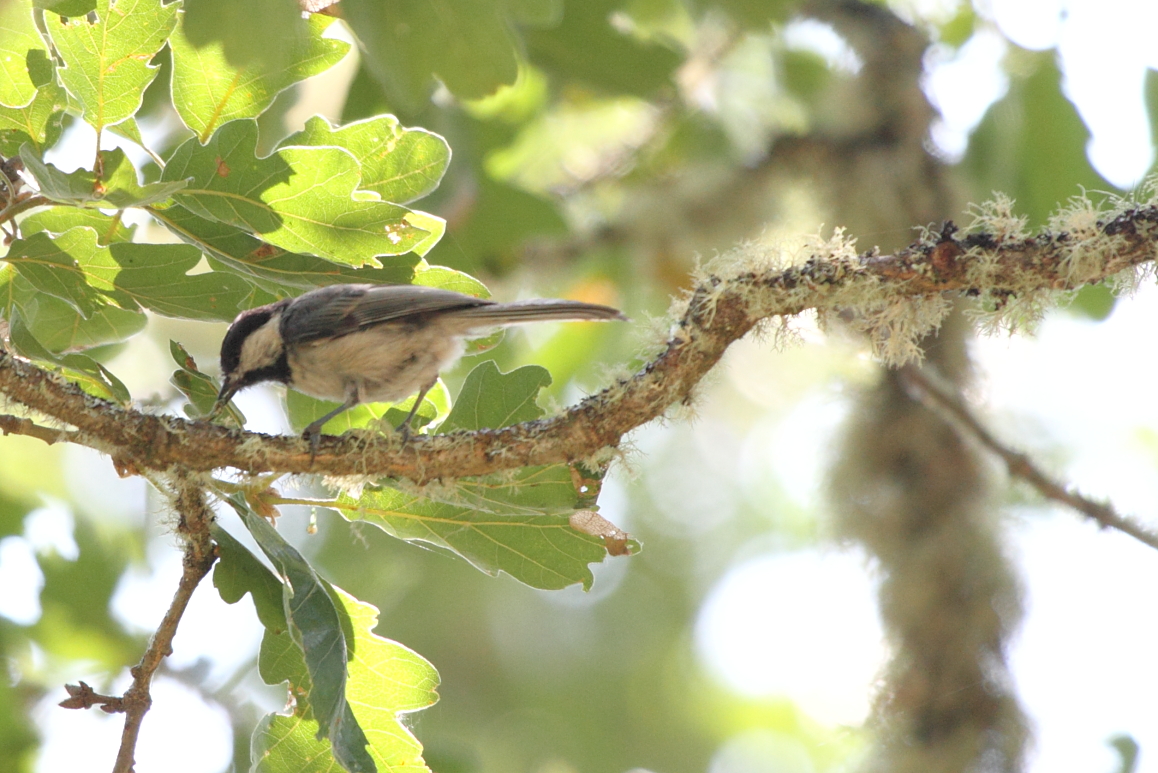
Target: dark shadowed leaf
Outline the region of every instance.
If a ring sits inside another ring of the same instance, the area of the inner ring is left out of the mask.
[[[346,696],[347,681],[346,662],[351,654],[344,629],[349,626],[342,619],[346,612],[336,606],[328,588],[300,553],[285,541],[269,523],[245,506],[234,503],[240,517],[261,548],[287,581],[284,601],[291,637],[303,653],[310,679],[309,702],[317,721],[316,738],[329,740],[334,757],[346,771],[374,771],[376,767],[367,749],[368,740],[352,712]]]
[[[255,118],[269,108],[277,94],[301,80],[329,69],[346,55],[350,46],[343,41],[323,38],[322,34],[334,20],[328,16],[310,16],[305,36],[291,38],[291,45],[277,66],[257,57],[241,67],[230,64],[221,41],[210,41],[201,47],[193,46],[180,26],[169,39],[173,54],[172,94],[174,106],[183,121],[204,143],[217,127],[231,120],[242,118]]]

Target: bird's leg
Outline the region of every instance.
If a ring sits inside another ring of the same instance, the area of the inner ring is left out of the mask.
[[[358,405],[360,401],[357,388],[353,387],[349,390],[346,402],[313,422],[305,428],[302,437],[310,442],[311,464],[317,453],[322,427],[332,418]]]
[[[434,386],[437,381],[437,376],[435,380],[426,385],[419,391],[411,409],[404,421],[396,428],[402,435],[402,440],[404,444],[410,437],[411,423],[426,394]]]

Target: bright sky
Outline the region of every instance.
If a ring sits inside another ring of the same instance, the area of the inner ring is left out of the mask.
[[[1116,534],[1099,533],[1070,512],[1016,513],[1009,524],[1017,562],[1027,581],[1028,616],[1011,654],[1015,677],[1037,732],[1031,772],[1115,770],[1117,757],[1104,742],[1113,734],[1128,732],[1143,745],[1139,773],[1158,771],[1158,626],[1154,623],[1151,589],[1158,587],[1158,564],[1151,552]],[[1087,492],[1111,496],[1122,509],[1157,521],[1158,404],[1152,397],[1158,374],[1151,365],[1149,332],[1158,329],[1158,291],[1151,287],[1121,305],[1109,321],[1098,325],[1058,315],[1047,320],[1036,339],[983,340],[976,350],[986,381],[986,413],[1010,440],[1065,450],[1061,474]],[[868,688],[883,657],[879,625],[870,602],[873,587],[859,555],[810,549],[797,553],[758,556],[737,566],[717,583],[701,613],[696,632],[697,649],[706,667],[739,693],[788,695],[821,722],[858,724],[867,712]],[[1158,67],[1158,2],[1142,0],[992,0],[990,15],[1010,39],[1027,48],[1061,47],[1067,89],[1093,132],[1089,155],[1098,170],[1113,183],[1128,187],[1150,167],[1152,151],[1140,91],[1145,66]],[[159,678],[139,755],[141,769],[209,772],[224,768],[230,755],[227,717],[181,684]],[[965,135],[1005,88],[998,66],[1004,45],[999,36],[982,34],[930,76],[929,89],[946,117],[935,138],[949,153],[960,152]],[[198,591],[175,648],[174,665],[182,668],[203,657],[221,678],[254,650],[260,632],[248,606],[226,607],[215,593]],[[25,623],[38,617],[32,550],[51,543],[67,554],[71,529],[67,512],[51,505],[29,520],[27,537],[0,541],[0,613]],[[112,760],[121,722],[95,713],[56,710],[54,697],[37,708],[36,719],[46,743],[36,770],[43,773],[80,769],[97,757]],[[124,579],[115,606],[130,625],[149,631],[162,614],[179,572],[179,552],[162,540],[150,554],[151,572]],[[801,504],[817,506],[825,437],[814,432],[812,454],[771,441],[767,463]],[[803,402],[778,431],[793,434],[793,426],[835,426],[844,409],[838,400],[815,398]],[[746,736],[724,746],[712,766],[712,773],[740,771],[752,755],[768,755],[774,740]],[[123,484],[108,469],[107,461],[81,452],[74,461],[92,489]],[[181,738],[198,740],[176,755],[172,744]],[[58,156],[54,161],[67,170],[80,164]],[[1049,427],[1050,437],[1032,434],[1037,427]]]

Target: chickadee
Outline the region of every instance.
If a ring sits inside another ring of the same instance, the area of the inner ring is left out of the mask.
[[[483,335],[493,328],[535,321],[595,320],[626,320],[625,316],[615,308],[576,301],[547,299],[502,303],[435,288],[410,285],[382,286],[361,284],[341,284],[315,289],[300,296],[242,312],[234,321],[223,339],[221,351],[222,386],[212,413],[216,413],[242,388],[264,381],[277,381],[305,394],[343,404],[309,425],[303,433],[315,454],[322,426],[335,416],[363,402],[396,402],[418,392],[418,399],[399,429],[407,438],[412,418],[426,393],[437,381],[440,371],[454,363],[464,352],[463,340]]]

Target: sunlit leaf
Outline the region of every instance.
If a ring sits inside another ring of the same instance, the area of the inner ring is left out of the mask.
[[[136,310],[138,305],[167,316],[211,320],[232,321],[253,291],[239,276],[218,272],[188,275],[201,259],[200,251],[187,245],[114,243],[106,247],[99,244],[94,229],[78,227],[54,236],[41,232],[13,243],[8,258],[22,275],[42,291],[66,301],[88,318],[99,306],[114,303],[126,310]]]
[[[33,99],[41,83],[34,79],[29,70],[28,64],[31,53],[36,52],[38,58],[43,59],[47,52],[33,21],[33,9],[31,0],[8,0],[0,5],[0,105],[11,107],[27,106]]]
[[[245,229],[282,249],[316,255],[340,263],[358,266],[373,262],[375,256],[405,254],[426,237],[427,232],[406,222],[407,209],[394,204],[354,197],[361,176],[357,162],[347,151],[334,147],[289,147],[260,159],[256,156],[257,124],[249,119],[225,123],[203,147],[194,138],[185,142],[173,154],[162,175],[163,182],[193,177],[191,184],[175,196],[179,204],[201,216]]]
[[[50,76],[48,80],[39,87],[31,103],[22,107],[9,107],[0,105],[0,154],[9,157],[17,155],[23,145],[29,145],[39,154],[56,142],[62,131],[60,119],[67,104],[67,94]],[[46,61],[46,66],[51,72],[51,65]]]
[[[361,282],[387,284],[404,284],[409,282],[413,274],[414,255],[382,257],[383,268],[364,267],[358,268],[331,262],[317,256],[290,252],[265,242],[237,227],[203,218],[179,205],[151,212],[154,217],[185,242],[195,246],[211,258],[269,292],[279,296],[294,295],[319,286],[348,282]]]
[[[60,234],[80,226],[91,228],[97,235],[97,243],[104,247],[113,242],[131,242],[137,226],[127,224],[118,216],[109,215],[94,209],[85,209],[67,206],[55,206],[34,212],[19,222],[21,231],[26,238],[41,232]]]
[[[348,617],[349,631],[353,636],[353,657],[349,663],[347,694],[355,714],[370,741],[369,752],[379,771],[417,773],[429,771],[422,759],[422,747],[407,727],[399,721],[399,714],[420,710],[437,701],[438,675],[429,662],[406,647],[372,633],[378,619],[378,610],[334,587],[332,596]],[[256,729],[252,748],[260,771],[333,770],[333,762],[326,744],[316,739],[316,723],[296,712],[294,716],[268,715]]]
[[[64,66],[57,72],[64,85],[80,104],[85,121],[98,130],[131,117],[140,108],[143,91],[158,73],[149,60],[161,49],[176,23],[177,3],[164,4],[159,0],[97,0],[95,22],[87,16],[64,17],[51,13],[44,15],[48,32]]]
[[[287,137],[280,145],[326,146],[331,145],[345,148],[355,157],[361,168],[360,189],[375,191],[383,201],[405,204],[428,194],[438,186],[450,161],[450,149],[443,137],[423,129],[404,129],[394,116],[384,115],[334,128],[322,117],[316,116],[308,120],[303,130]]]

